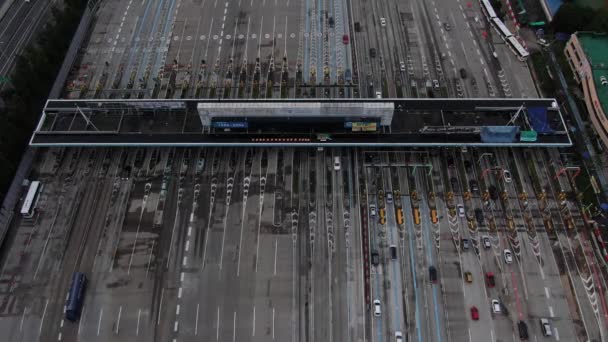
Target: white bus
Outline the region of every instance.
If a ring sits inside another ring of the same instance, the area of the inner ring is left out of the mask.
[[[514,52],[520,61],[526,61],[529,56],[529,53],[514,36],[512,36],[507,39],[507,42],[512,51]]]
[[[500,19],[496,18],[492,18],[491,22],[493,27],[499,34],[504,41],[506,41],[510,36],[511,38],[512,34]]]
[[[34,216],[35,210],[39,196],[40,192],[41,192],[43,187],[39,181],[32,181],[30,185],[26,196],[21,209],[21,213],[24,218],[31,218]]]
[[[496,18],[497,16],[492,6],[489,1],[490,0],[480,0],[480,4],[482,8],[483,13],[485,14],[488,20],[491,20],[492,18]]]

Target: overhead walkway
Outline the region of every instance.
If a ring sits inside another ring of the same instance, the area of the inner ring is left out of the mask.
[[[562,117],[553,99],[380,99],[230,100],[49,100],[30,142],[31,146],[226,146],[233,145],[285,146],[289,145],[308,146],[570,146],[571,142]],[[534,135],[534,141],[520,139],[520,132],[529,132],[534,129],[528,119],[527,108],[544,108],[545,123],[552,128]]]

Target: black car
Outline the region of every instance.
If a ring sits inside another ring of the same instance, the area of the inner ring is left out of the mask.
[[[527,340],[529,336],[528,335],[528,331],[527,324],[523,321],[519,321],[517,325],[518,325],[518,330],[520,339],[523,340]]]
[[[477,192],[479,191],[478,182],[475,180],[473,179],[469,181],[469,185],[471,190],[475,192]]]
[[[391,258],[394,260],[398,259],[397,258],[397,250],[396,246],[392,245],[394,246],[390,246],[390,250]]]
[[[436,283],[437,281],[437,271],[435,267],[434,266],[430,266],[429,269],[429,275],[431,282]]]
[[[497,188],[493,185],[491,185],[488,189],[490,196],[491,199],[493,200],[497,200],[498,198],[498,193]]]
[[[454,168],[455,164],[454,166],[454,158],[452,156],[448,156],[447,159],[447,164],[449,168]]]
[[[484,218],[482,209],[478,208],[477,208],[474,210],[476,219],[479,225],[482,225],[484,221]]]
[[[377,57],[376,56],[376,49],[374,48],[370,48],[370,56],[373,58]]]
[[[461,78],[465,79],[467,76],[466,70],[465,68],[461,68],[460,71]]]
[[[379,254],[375,251],[371,254],[372,263],[375,267],[376,266],[379,264]]]
[[[328,23],[330,27],[334,27],[334,19],[333,17],[329,17],[328,22]]]
[[[355,28],[355,32],[359,32],[361,31],[361,27],[359,22],[355,22],[354,26]]]

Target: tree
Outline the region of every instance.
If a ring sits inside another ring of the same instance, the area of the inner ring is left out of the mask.
[[[586,30],[587,25],[594,19],[594,10],[588,7],[582,7],[573,3],[563,3],[561,6],[555,16],[554,16],[552,24],[555,31],[558,32],[573,33],[577,31],[581,31]]]

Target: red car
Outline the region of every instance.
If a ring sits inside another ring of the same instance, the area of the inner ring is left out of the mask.
[[[470,310],[471,312],[471,316],[472,320],[476,320],[475,321],[479,320],[479,312],[477,308],[478,307],[472,306]]]
[[[486,278],[487,286],[491,288],[495,286],[495,280],[494,276],[492,272],[487,272],[486,274]]]
[[[343,44],[349,44],[349,37],[346,33],[344,36],[343,34]]]

